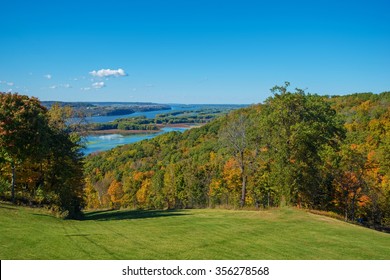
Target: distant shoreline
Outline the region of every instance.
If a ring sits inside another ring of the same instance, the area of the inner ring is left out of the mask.
[[[183,128],[187,128],[198,127],[201,125],[197,124],[193,125],[185,124],[169,124],[167,125],[157,125],[159,129],[157,130],[125,130],[117,129],[97,130],[91,130],[86,132],[87,135],[104,135],[115,134],[126,135],[147,134],[153,134],[161,132],[161,129],[166,127]]]

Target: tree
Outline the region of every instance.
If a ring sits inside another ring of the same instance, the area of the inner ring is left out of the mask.
[[[11,178],[11,199],[14,203],[16,199],[15,189],[18,189],[19,195],[18,199],[23,202],[27,200],[31,203],[38,201],[43,202],[64,213],[69,217],[75,217],[81,210],[83,198],[83,172],[79,142],[80,138],[77,134],[69,132],[66,119],[62,118],[50,118],[54,115],[63,115],[58,113],[61,108],[55,107],[50,114],[46,108],[41,105],[38,99],[16,94],[0,94],[0,155],[1,161],[10,163],[12,169],[7,173]],[[40,197],[35,196],[39,193]]]
[[[39,103],[38,99],[22,95],[7,93],[9,94],[0,94],[0,149],[1,157],[11,163],[12,173],[11,198],[14,203],[15,201],[16,169],[21,164],[28,158],[41,159],[44,155],[49,132],[48,131],[48,121],[46,116],[47,110]]]
[[[113,208],[118,209],[120,208],[121,204],[121,200],[123,196],[123,192],[122,185],[121,183],[115,180],[113,180],[110,185],[107,192],[110,196],[112,205]]]
[[[286,90],[290,83],[286,82],[284,86],[276,86],[271,90],[275,95],[267,99],[261,111],[259,130],[260,138],[259,146],[266,148],[271,159],[271,171],[274,184],[279,187],[279,191],[282,197],[281,201],[285,200],[287,203],[302,204],[312,207],[319,205],[326,189],[322,188],[319,170],[323,163],[320,152],[328,146],[336,149],[343,134],[342,124],[336,117],[336,113],[321,96],[307,94],[299,88],[293,93]]]
[[[238,165],[240,170],[241,186],[241,192],[240,205],[242,208],[245,204],[247,188],[247,180],[248,150],[250,147],[250,141],[248,133],[248,129],[250,128],[249,118],[243,113],[236,116],[232,115],[228,116],[225,125],[220,132],[220,139],[223,145],[227,147],[230,152],[234,157]]]

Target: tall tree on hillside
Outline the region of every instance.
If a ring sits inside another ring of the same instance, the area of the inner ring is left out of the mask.
[[[271,166],[274,182],[280,189],[280,193],[288,203],[304,204],[311,207],[318,206],[325,195],[326,188],[322,185],[319,171],[322,164],[321,151],[326,147],[337,147],[339,139],[344,136],[342,125],[336,117],[336,113],[321,96],[306,94],[303,90],[299,89],[292,93],[287,90],[290,83],[286,82],[284,86],[276,86],[271,90],[275,95],[267,99],[262,109],[260,122],[262,122],[259,133],[263,136],[261,146],[267,147],[272,161]]]
[[[15,191],[17,187],[20,194],[20,200],[32,202],[39,200],[62,212],[66,212],[68,217],[75,216],[81,210],[83,194],[82,154],[80,152],[79,138],[76,133],[71,133],[67,127],[67,121],[63,117],[51,118],[51,116],[63,116],[59,107],[55,107],[49,114],[46,108],[41,105],[38,99],[16,94],[0,94],[0,156],[3,162],[8,160],[12,170],[4,175],[11,177],[11,199],[14,203],[16,198]],[[43,198],[34,197],[35,192],[42,194]],[[16,172],[18,168],[24,172],[19,172],[19,177],[17,181]]]
[[[250,121],[246,115],[241,112],[240,114],[236,115],[233,114],[227,117],[227,120],[224,127],[221,130],[219,136],[222,144],[227,147],[230,152],[234,157],[238,165],[240,170],[241,184],[241,192],[240,205],[242,208],[245,204],[247,189],[247,184],[248,168],[249,160],[248,156],[249,150],[251,143],[249,133],[250,125]]]
[[[48,122],[46,115],[47,111],[36,98],[32,98],[22,95],[7,93],[9,94],[0,94],[0,149],[1,157],[11,163],[12,174],[11,195],[13,203],[15,202],[16,168],[28,158],[40,159],[44,156],[46,144],[49,137]]]

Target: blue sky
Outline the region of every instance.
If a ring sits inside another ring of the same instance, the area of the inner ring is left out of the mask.
[[[168,103],[236,103],[245,104],[263,102],[270,94],[269,88],[290,80],[292,87],[303,88],[312,93],[325,94],[343,94],[357,92],[381,92],[390,90],[390,3],[386,1],[334,1],[330,0],[306,1],[214,1],[210,0],[184,1],[123,0],[109,1],[22,1],[14,0],[1,2],[0,42],[0,91],[11,91],[38,97],[43,100],[82,101],[145,101]]]

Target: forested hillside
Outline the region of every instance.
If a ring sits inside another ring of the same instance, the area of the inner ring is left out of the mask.
[[[308,94],[300,89],[289,93],[287,84],[272,88],[273,95],[261,104],[234,111],[198,128],[191,129],[183,133],[172,132],[147,140],[86,157],[82,166],[81,142],[75,125],[67,121],[74,113],[70,108],[54,106],[48,111],[37,99],[15,94],[0,94],[0,199],[32,205],[45,205],[69,216],[76,217],[83,207],[91,209],[104,208],[164,209],[219,207],[234,208],[265,208],[289,205],[305,208],[333,212],[351,221],[356,221],[369,226],[384,228],[390,228],[390,91],[379,94],[367,93],[328,97]]]
[[[125,207],[147,209],[220,207],[249,207],[264,208],[288,205],[335,212],[344,216],[346,220],[358,221],[373,226],[390,227],[390,92],[377,95],[369,93],[334,97],[325,97],[308,94],[299,89],[290,93],[286,85],[272,88],[273,96],[267,99],[264,103],[235,111],[200,128],[194,128],[182,134],[175,132],[162,135],[150,140],[116,148],[110,151],[89,156],[85,163],[85,195],[87,208],[118,208]]]

